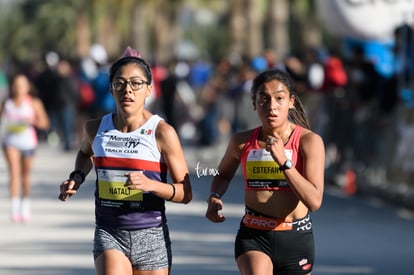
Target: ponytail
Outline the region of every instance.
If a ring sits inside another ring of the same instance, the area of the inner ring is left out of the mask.
[[[310,130],[310,125],[304,110],[303,105],[298,95],[294,95],[295,97],[294,106],[293,108],[289,110],[288,117],[290,121],[303,127]]]

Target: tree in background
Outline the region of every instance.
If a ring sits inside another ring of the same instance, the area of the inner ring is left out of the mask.
[[[53,1],[49,0],[38,0],[36,1],[1,1],[0,6],[1,13],[0,26],[0,59],[9,58],[31,62],[38,60],[45,51],[54,50],[67,57],[80,58],[88,54],[90,46],[96,43],[103,45],[110,56],[116,58],[125,46],[132,45],[140,49],[143,55],[155,57],[162,64],[175,58],[177,46],[183,41],[190,41],[199,49],[201,54],[215,60],[231,53],[241,56],[252,57],[257,55],[267,48],[275,48],[280,56],[289,52],[293,45],[306,45],[309,40],[309,27],[301,32],[299,27],[289,31],[294,21],[301,22],[300,26],[315,26],[312,1],[296,0],[292,1],[282,0],[234,0],[230,1],[146,0],[139,1],[127,0],[96,0],[92,1],[72,0]],[[187,24],[182,24],[183,9],[188,15]],[[201,14],[210,14],[213,19],[207,22]],[[297,39],[301,43],[294,43]],[[301,38],[296,36],[301,33]],[[318,36],[313,35],[313,40]]]

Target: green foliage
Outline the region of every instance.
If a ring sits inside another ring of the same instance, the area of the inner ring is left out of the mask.
[[[108,54],[117,54],[125,45],[138,44],[137,41],[143,42],[148,54],[153,54],[158,49],[166,49],[155,44],[167,41],[154,31],[154,26],[160,18],[168,19],[166,25],[174,26],[171,31],[177,32],[177,38],[190,41],[199,48],[203,56],[216,60],[228,54],[228,49],[232,42],[228,32],[231,13],[229,12],[232,1],[212,0],[86,0],[0,0],[0,64],[10,58],[28,63],[38,61],[44,52],[52,50],[69,57],[79,57],[82,53],[77,52],[80,38],[84,47],[96,43],[101,43],[112,51]],[[193,19],[191,26],[179,26],[179,10],[185,6],[195,10],[204,8],[215,14],[218,19],[211,24],[199,24]],[[292,0],[289,4],[296,15],[305,20],[313,18],[315,13],[312,0]],[[85,33],[91,37],[79,36],[79,27],[78,22],[80,13],[85,15],[86,21],[82,26],[89,29]],[[301,35],[296,30],[290,33],[293,46],[301,40],[293,35]],[[133,20],[137,10],[141,11],[142,20]],[[163,18],[159,12],[167,13]],[[138,24],[142,24],[138,28],[132,24]]]
[[[0,54],[3,58],[7,57],[26,62],[32,62],[39,58],[44,51],[53,50],[66,54],[70,54],[74,47],[75,35],[76,8],[83,1],[70,1],[66,0],[62,1],[54,1],[38,0],[36,1],[27,1],[15,3],[8,14],[1,19],[0,30],[1,35],[0,40],[1,51]]]
[[[39,49],[49,49],[68,54],[74,47],[75,30],[76,12],[74,8],[70,5],[64,5],[60,4],[60,1],[54,1],[49,4],[45,4],[39,7],[38,8],[36,16],[36,24],[33,26],[36,33],[43,33],[43,37],[40,41],[36,41],[39,45]]]

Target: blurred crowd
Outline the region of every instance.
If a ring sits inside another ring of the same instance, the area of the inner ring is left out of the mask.
[[[372,60],[367,58],[362,47],[355,46],[347,56],[321,49],[309,49],[305,52],[279,57],[274,49],[267,49],[260,55],[251,59],[235,56],[227,56],[215,62],[203,57],[195,60],[175,60],[165,64],[158,64],[154,59],[152,63],[153,67],[155,93],[146,102],[148,108],[161,115],[177,130],[184,146],[194,146],[207,147],[225,143],[232,133],[254,127],[259,124],[253,108],[250,92],[251,81],[257,73],[265,69],[274,67],[288,71],[296,82],[296,92],[304,104],[312,129],[323,137],[327,148],[327,171],[334,174],[345,169],[364,169],[371,167],[387,168],[391,160],[407,158],[413,160],[414,153],[407,148],[400,148],[404,136],[399,134],[413,129],[414,122],[408,107],[405,115],[401,115],[398,73],[388,78],[378,73]],[[41,137],[52,145],[58,145],[68,151],[78,147],[82,123],[89,118],[99,117],[104,113],[112,111],[115,106],[109,91],[108,69],[109,59],[104,48],[95,44],[91,49],[89,57],[81,60],[70,60],[54,52],[45,53],[43,64],[19,66],[19,64],[7,64],[0,75],[0,98],[7,98],[7,75],[14,70],[24,70],[34,84],[37,94],[43,102],[50,117],[52,127],[47,132],[41,133]],[[413,175],[414,167],[406,167],[407,173]]]

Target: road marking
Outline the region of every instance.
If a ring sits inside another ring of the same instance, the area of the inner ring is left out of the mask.
[[[341,274],[374,274],[376,273],[374,269],[370,267],[366,266],[336,266],[334,265],[330,266],[324,265],[320,265],[322,266],[315,266],[314,270],[313,271],[314,273]]]

